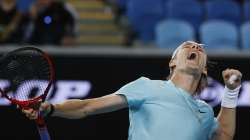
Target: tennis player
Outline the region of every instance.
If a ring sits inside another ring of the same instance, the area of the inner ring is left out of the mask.
[[[203,101],[193,98],[207,85],[207,56],[202,45],[192,41],[188,41],[181,44],[175,51],[170,62],[169,61],[170,72],[169,79],[165,81],[159,80],[151,80],[145,77],[142,77],[124,86],[113,94],[97,98],[82,100],[68,100],[60,104],[43,103],[40,108],[45,114],[55,116],[72,119],[81,118],[96,114],[110,112],[129,107],[129,113],[130,125],[129,130],[129,140],[232,140],[235,134],[236,118],[236,108],[239,90],[241,86],[241,79],[242,75],[240,71],[233,69],[227,69],[222,72],[222,74],[225,84],[225,91],[222,98],[221,109],[216,119],[214,115],[213,109]],[[37,111],[31,110],[23,110],[27,117],[34,120],[37,116]]]

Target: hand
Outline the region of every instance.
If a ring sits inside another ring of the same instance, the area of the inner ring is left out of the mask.
[[[227,69],[222,72],[223,79],[225,84],[228,89],[233,90],[241,85],[241,82],[242,74],[239,70],[233,69]],[[234,78],[232,84],[229,79],[230,79],[232,75],[235,75],[236,76],[235,79]]]
[[[26,109],[22,109],[22,112],[30,119],[37,119],[38,115],[38,112],[40,111],[42,114],[42,116],[47,116],[51,110],[51,106],[53,105],[49,104],[51,103],[45,102],[41,104],[39,110],[32,109],[34,108]]]

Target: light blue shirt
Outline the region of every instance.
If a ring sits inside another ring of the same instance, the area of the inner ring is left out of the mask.
[[[130,121],[129,132],[129,136],[128,140],[209,140],[217,128],[217,121],[214,117],[214,113],[212,108],[207,104],[201,100],[195,99],[192,96],[182,89],[175,86],[171,81],[153,80],[143,77],[142,77],[124,86],[118,90],[116,94],[120,94],[125,96],[127,100],[129,107],[129,117]]]

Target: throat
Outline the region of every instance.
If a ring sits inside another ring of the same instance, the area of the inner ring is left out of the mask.
[[[185,75],[189,75],[193,77],[194,80],[199,80],[201,75],[198,69],[194,68],[189,68],[187,69],[183,69],[179,70],[180,72],[181,73]]]
[[[187,70],[178,70],[180,71],[176,71],[171,78],[171,81],[177,86],[183,89],[189,93],[189,94],[193,96],[194,95],[195,95],[201,74],[198,74],[201,72],[194,72],[194,70],[191,71]]]

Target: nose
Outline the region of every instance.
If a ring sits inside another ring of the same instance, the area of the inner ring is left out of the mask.
[[[193,44],[192,47],[192,49],[198,50],[202,50],[203,48],[203,44]]]
[[[192,46],[192,50],[193,49],[199,50],[201,47],[197,44],[193,44]]]

